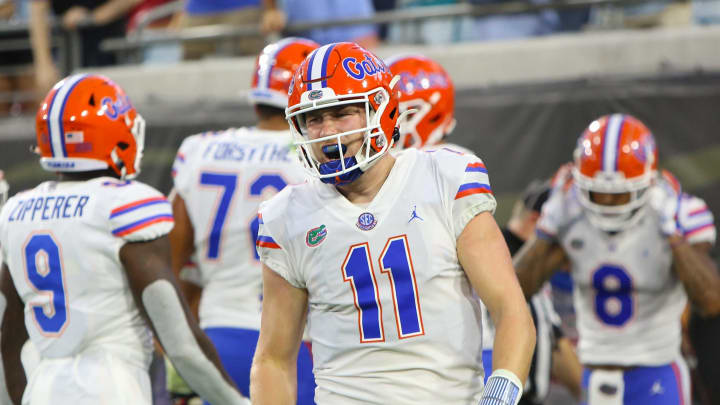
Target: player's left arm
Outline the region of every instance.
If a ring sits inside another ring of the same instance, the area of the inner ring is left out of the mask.
[[[663,220],[662,229],[667,236],[672,250],[673,262],[673,270],[678,278],[682,283],[692,303],[699,309],[700,313],[706,316],[712,316],[720,314],[720,274],[716,265],[710,256],[710,251],[716,240],[716,230],[712,213],[702,199],[679,191],[678,194],[669,194],[672,201],[664,200],[665,212],[658,210]],[[657,207],[658,202],[654,201]]]
[[[493,363],[495,370],[502,369],[512,372],[518,379],[517,383],[522,387],[521,381],[526,381],[535,345],[536,335],[534,325],[525,298],[517,280],[508,249],[501,232],[490,212],[485,211],[475,216],[464,228],[457,241],[458,258],[473,287],[489,311],[496,328],[496,335],[493,350]]]
[[[21,350],[28,337],[24,322],[23,303],[15,288],[7,265],[3,263],[0,276],[0,319],[2,323],[0,327],[0,350],[2,357],[2,364],[6,380],[2,382],[5,386],[13,404],[20,404],[27,383],[21,359]],[[5,401],[8,399],[0,398]]]
[[[709,254],[712,244],[708,242],[691,244],[683,237],[679,235],[674,235],[669,238],[673,256],[673,270],[683,284],[690,299],[704,316],[714,316],[720,314],[720,274],[716,265]]]

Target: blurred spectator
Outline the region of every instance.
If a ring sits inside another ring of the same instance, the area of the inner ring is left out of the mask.
[[[132,9],[129,15],[126,33],[128,37],[135,35],[139,35],[153,31],[162,31],[173,30],[179,28],[181,13],[175,13],[147,22],[142,22],[146,17],[156,9],[176,0],[143,0],[137,6]],[[150,44],[143,47],[141,58],[142,63],[174,63],[179,62],[182,58],[182,48],[179,40],[176,42],[167,42]]]
[[[443,18],[435,18],[426,20],[395,23],[390,26],[389,31],[389,37],[392,42],[429,44],[433,45],[450,43],[459,41],[461,38],[461,33],[462,21],[466,18],[448,17]],[[397,9],[406,9],[419,7],[448,5],[462,2],[459,0],[398,0],[397,5]]]
[[[325,21],[372,17],[374,13],[374,8],[371,0],[314,0],[310,3],[306,0],[284,0],[284,10],[287,17],[287,24]],[[298,36],[305,37],[321,44],[349,41],[357,43],[366,48],[373,49],[379,42],[376,25],[351,25],[326,28],[318,28],[302,33],[297,33]]]
[[[156,8],[168,3],[175,1],[173,0],[142,0],[128,13],[128,21],[126,31],[129,34],[137,29],[138,25],[147,14]],[[173,19],[172,15],[151,22],[146,28],[165,28],[169,26]]]
[[[14,15],[15,11],[15,5],[13,1],[9,0],[0,0],[0,21],[8,20]]]
[[[185,9],[180,21],[181,28],[221,24],[244,26],[260,24],[263,31],[277,31],[285,24],[282,15],[277,8],[275,0],[186,0]],[[184,42],[183,47],[184,59],[198,59],[215,53],[219,46],[229,46],[233,54],[253,55],[259,53],[264,46],[265,41],[262,35],[258,35],[229,40],[224,44],[212,41]]]
[[[393,10],[396,6],[396,0],[373,0],[373,4],[375,11],[379,12]],[[388,33],[388,24],[383,24],[378,27],[378,35],[381,40],[386,40]]]
[[[27,32],[18,31],[16,32],[5,32],[0,40],[0,68],[2,68],[0,75],[0,117],[8,114],[15,115],[25,112],[34,112],[35,108],[34,98],[32,92],[33,87],[32,66],[32,52],[28,49],[19,49],[15,47],[3,47],[3,40],[9,41],[26,40],[28,36]],[[12,24],[17,23],[22,24],[27,22],[27,0],[0,0],[0,24],[5,23]]]
[[[538,12],[517,14],[495,15],[474,18],[469,25],[464,28],[463,39],[468,40],[504,40],[525,38],[550,34],[560,29],[560,18],[557,11],[552,9],[545,9]],[[470,0],[470,4],[488,4],[501,3],[505,0]],[[552,0],[529,0],[528,4],[546,4]]]
[[[720,0],[692,0],[692,16],[695,23],[704,25],[707,24],[720,24]]]
[[[138,4],[140,0],[109,0],[102,2],[90,0],[33,0],[30,5],[30,29],[35,69],[35,74],[37,89],[40,93],[44,94],[59,80],[60,76],[52,58],[50,43],[50,34],[51,28],[48,17],[49,11],[59,18],[62,27],[67,30],[76,31],[80,34],[82,58],[81,63],[83,67],[94,66],[107,66],[115,63],[116,59],[114,53],[100,51],[100,43],[107,38],[124,36],[126,23],[126,15],[131,8]]]

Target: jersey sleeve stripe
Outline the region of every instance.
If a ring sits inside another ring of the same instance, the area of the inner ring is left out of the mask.
[[[714,223],[708,223],[685,231],[684,234],[685,238],[708,229],[714,227]]]
[[[258,213],[258,223],[260,224],[264,224],[262,217],[262,214],[260,213]]]
[[[688,213],[688,217],[690,217],[704,213],[709,211],[707,206],[702,206],[693,210]]]
[[[714,222],[714,218],[709,210],[692,217],[688,217],[683,220],[682,217],[679,223],[680,227],[684,229],[693,229],[700,226]]]
[[[476,183],[467,183],[460,186],[456,195],[455,200],[471,195],[475,194],[484,193],[493,193],[489,185],[475,182]]]
[[[257,239],[256,244],[256,246],[276,249],[280,249],[280,246],[276,243],[272,237],[259,235]]]
[[[481,162],[477,162],[475,163],[471,163],[467,165],[465,172],[478,172],[487,174],[488,173],[485,165]]]
[[[111,211],[110,218],[113,218],[133,211],[138,209],[157,204],[169,203],[166,198],[162,197],[153,197],[133,202],[116,208]]]
[[[111,232],[116,236],[124,236],[131,233],[147,227],[160,222],[173,222],[173,216],[166,214],[161,214],[146,218],[118,228],[117,228]]]
[[[185,163],[185,158],[184,154],[180,153],[177,153],[176,160],[177,160],[182,163]]]

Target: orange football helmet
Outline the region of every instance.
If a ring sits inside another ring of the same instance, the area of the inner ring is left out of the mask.
[[[641,121],[629,115],[623,114],[613,114],[598,118],[592,122],[579,138],[574,154],[573,177],[580,191],[580,201],[589,214],[589,218],[600,228],[609,231],[618,231],[633,225],[639,217],[638,213],[645,204],[648,198],[647,190],[657,179],[657,148],[652,133]],[[622,205],[608,206],[595,203],[591,197],[591,192],[600,193],[630,193],[630,201]]]
[[[249,97],[251,103],[267,105],[283,109],[287,107],[288,98],[287,94],[293,73],[310,52],[320,46],[313,41],[300,38],[290,37],[268,45],[263,50],[256,60],[251,90]]]
[[[125,93],[120,87],[106,77],[90,74],[80,74],[67,77],[56,84],[45,98],[36,115],[36,134],[41,166],[46,170],[56,172],[80,172],[111,169],[122,178],[134,178],[139,172],[144,143],[145,122],[132,105]]]
[[[372,53],[354,43],[343,42],[325,45],[312,52],[295,72],[290,89],[286,115],[296,142],[301,159],[314,175],[326,183],[340,184],[352,181],[360,174],[371,166],[391,148],[399,135],[396,125],[399,113],[398,108],[399,91],[393,87],[396,83],[390,71],[383,61]],[[305,114],[311,111],[337,106],[363,103],[365,110],[366,126],[360,129],[332,135],[316,139],[309,139],[305,122]],[[340,155],[336,166],[320,165],[312,150],[312,144],[326,142],[336,141]],[[351,157],[344,157],[343,137],[357,133],[364,133],[364,143],[356,155]]]
[[[415,109],[417,111],[410,114],[406,121],[400,124],[400,138],[399,145],[403,147],[417,147],[430,146],[438,143],[455,128],[456,122],[454,115],[454,86],[451,79],[443,67],[431,59],[418,55],[409,55],[388,59],[388,65],[392,73],[400,76],[399,87],[401,93],[399,103],[401,113]]]

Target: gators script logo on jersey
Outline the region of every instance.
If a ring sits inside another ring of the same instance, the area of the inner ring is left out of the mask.
[[[311,247],[315,247],[322,243],[325,239],[327,235],[327,230],[325,225],[321,225],[321,226],[311,229],[307,233],[306,238],[306,242],[307,246]]]

